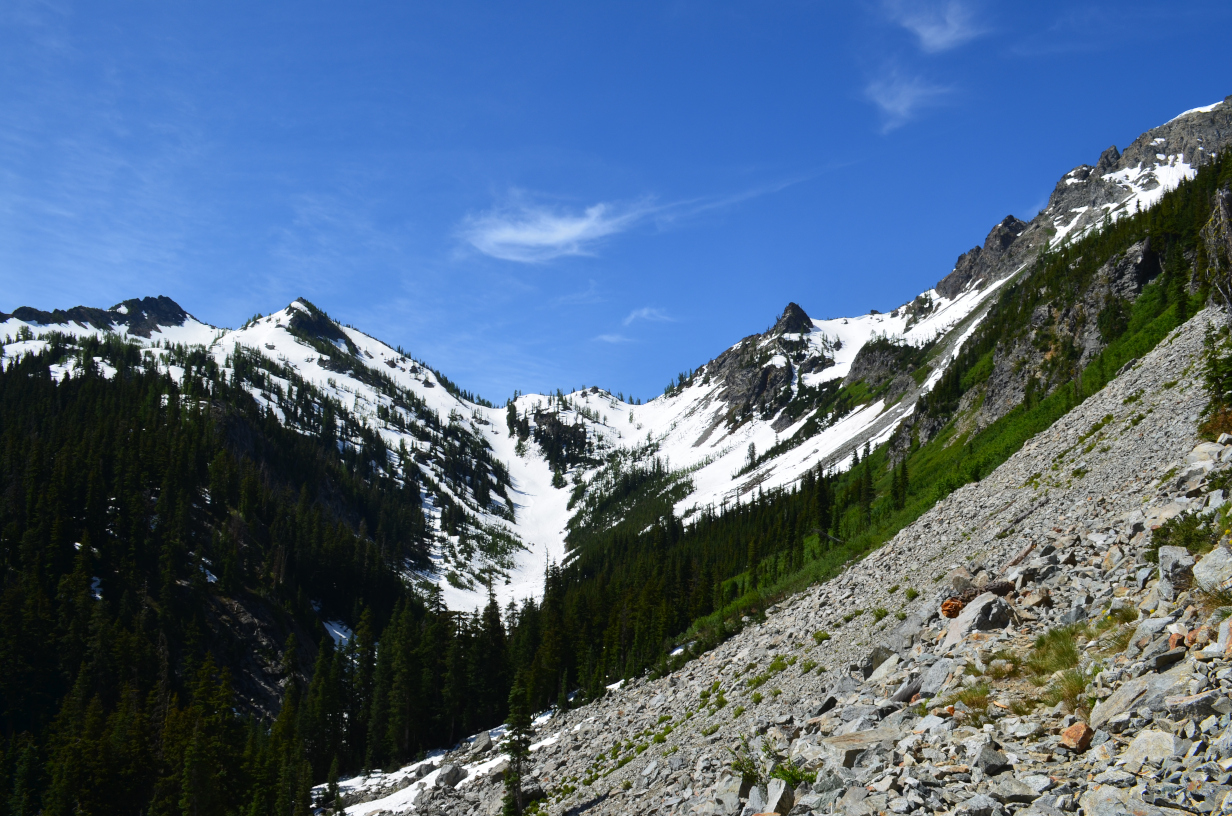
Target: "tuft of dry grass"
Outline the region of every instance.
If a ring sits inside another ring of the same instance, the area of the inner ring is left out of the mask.
[[[1058,671],[1070,669],[1078,665],[1082,655],[1077,641],[1079,636],[1086,636],[1086,625],[1073,624],[1068,626],[1056,628],[1037,636],[1030,653],[1025,661],[1025,665],[1030,674],[1037,678],[1049,676]]]
[[[1089,708],[1089,701],[1083,696],[1086,688],[1091,679],[1089,675],[1078,669],[1072,668],[1062,672],[1060,676],[1053,680],[1041,696],[1041,700],[1049,705],[1054,705],[1063,700],[1071,712],[1077,712],[1081,708],[1085,709]]]

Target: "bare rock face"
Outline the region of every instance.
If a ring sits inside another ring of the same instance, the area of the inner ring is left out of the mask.
[[[997,270],[998,262],[1005,254],[1010,245],[1025,231],[1027,224],[1012,215],[1008,215],[990,231],[982,248],[977,246],[960,256],[955,265],[954,270],[936,285],[937,292],[944,297],[953,298],[973,285],[980,287],[990,280],[990,275]]]

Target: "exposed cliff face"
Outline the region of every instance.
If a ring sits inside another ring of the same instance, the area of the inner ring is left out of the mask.
[[[1152,250],[1149,240],[1136,243],[1127,251],[1102,266],[1091,285],[1081,297],[1066,305],[1042,304],[1032,313],[1030,334],[996,351],[991,373],[983,390],[974,389],[966,395],[959,409],[960,413],[981,405],[969,425],[976,430],[987,427],[1024,400],[1029,380],[1033,379],[1046,386],[1052,375],[1051,366],[1060,365],[1054,350],[1060,347],[1070,349],[1068,364],[1082,367],[1105,346],[1109,338],[1101,332],[1099,314],[1122,303],[1125,313],[1147,284],[1162,272],[1158,254]]]
[[[889,404],[908,394],[915,397],[920,386],[912,375],[924,361],[930,346],[915,346],[889,339],[877,339],[864,345],[857,354],[843,383],[846,387],[862,382],[869,391],[877,392]]]
[[[960,256],[953,271],[939,282],[936,287],[938,293],[946,297],[954,297],[972,285],[981,286],[1001,269],[1000,263],[1011,246],[1026,229],[1028,225],[1010,214],[992,229],[987,237],[983,247],[977,246]]]

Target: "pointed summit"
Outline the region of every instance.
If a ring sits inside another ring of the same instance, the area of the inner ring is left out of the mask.
[[[781,316],[772,329],[771,333],[777,335],[793,333],[808,333],[812,328],[812,320],[803,309],[794,302],[790,302],[785,308]]]

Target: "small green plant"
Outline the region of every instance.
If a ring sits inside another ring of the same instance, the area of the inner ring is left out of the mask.
[[[801,674],[807,674],[813,670],[817,665],[816,661],[811,660],[806,660],[801,663]]]
[[[919,591],[912,587],[909,587],[905,592],[905,596],[909,602],[914,600],[919,597]]]
[[[659,717],[656,723],[660,725],[662,724],[671,721],[672,715],[664,714]]]
[[[760,704],[764,700],[763,695],[758,690],[752,694],[751,699],[752,704],[756,705]]]
[[[1215,518],[1191,513],[1176,516],[1166,521],[1152,533],[1150,544],[1142,556],[1151,563],[1158,563],[1158,549],[1162,546],[1175,546],[1184,547],[1190,554],[1199,555],[1208,552],[1218,543],[1220,531],[1215,523]]]
[[[717,732],[719,728],[719,724],[715,723],[700,730],[703,736],[710,736]]]
[[[731,766],[733,775],[740,775],[743,785],[764,785],[768,780],[762,775],[760,766],[750,749],[746,738],[742,734],[739,740],[741,744],[739,750],[729,749],[733,756]]]
[[[888,588],[888,593],[892,594],[896,592],[900,587],[897,583]]]
[[[906,613],[902,611],[895,612],[895,618],[900,621],[904,621],[907,617]]]
[[[627,791],[632,788],[632,781],[625,779],[627,780],[622,781],[621,786],[621,790]]]
[[[818,645],[831,639],[830,633],[820,630],[813,633],[812,636],[813,639]]]
[[[743,706],[737,706],[733,711],[733,719],[738,719],[747,709]]]
[[[843,623],[848,623],[863,614],[864,610],[862,609],[856,609],[842,617]]]
[[[776,688],[771,691],[771,695],[776,698],[782,694],[782,689]]]
[[[874,623],[879,622],[886,617],[890,613],[885,608],[877,607],[872,612]]]
[[[789,789],[794,788],[804,783],[813,784],[816,780],[816,773],[803,771],[792,763],[788,762],[784,764],[777,764],[769,774],[769,778],[778,778],[786,782]]]

